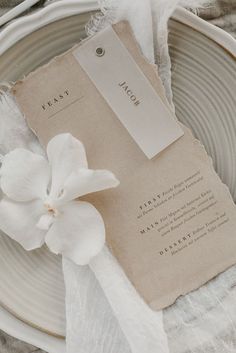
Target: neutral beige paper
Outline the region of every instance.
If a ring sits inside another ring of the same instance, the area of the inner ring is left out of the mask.
[[[187,128],[183,127],[185,135],[151,160],[145,156],[75,59],[72,50],[57,58],[16,84],[12,90],[31,127],[36,133],[44,145],[55,135],[62,132],[70,132],[85,144],[90,168],[108,168],[116,174],[121,183],[118,188],[87,196],[86,200],[92,202],[102,214],[106,223],[107,240],[110,247],[134,285],[150,306],[155,309],[163,308],[173,303],[177,297],[198,287],[236,262],[236,208],[226,186],[222,184],[214,170],[211,162],[204,149]],[[147,63],[141,54],[127,23],[123,22],[113,27],[118,35],[165,104],[167,105],[162,86],[155,67]]]

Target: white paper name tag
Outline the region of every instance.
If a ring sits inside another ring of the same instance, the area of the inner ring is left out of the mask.
[[[174,142],[184,134],[181,128],[172,113],[164,104],[138,66],[111,26],[97,34],[75,50],[73,54],[106,101],[133,138],[148,158],[150,159]]]

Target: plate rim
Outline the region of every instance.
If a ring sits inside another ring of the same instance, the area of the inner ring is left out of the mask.
[[[69,0],[67,1],[58,1],[50,4],[32,13],[13,20],[4,27],[0,33],[0,41],[1,45],[0,50],[0,55],[6,51],[19,41],[31,33],[49,24],[58,20],[63,19],[75,15],[99,10],[99,6],[97,0]]]
[[[57,338],[53,336],[47,334],[29,325],[16,317],[10,313],[4,308],[0,307],[0,328],[4,331],[11,336],[35,346],[43,350],[45,350],[49,353],[65,353],[66,351],[65,340]]]
[[[65,2],[60,1],[50,4],[44,8],[37,11],[32,14],[21,17],[8,24],[0,33],[0,40],[1,46],[0,51],[0,55],[2,54],[24,37],[42,27],[57,20],[84,13],[99,10],[98,4],[96,0],[69,0]],[[38,330],[18,319],[5,309],[0,306],[0,318],[3,317],[4,319],[0,321],[0,328],[9,334],[27,342],[52,352],[59,351],[59,346],[61,347],[61,351],[64,352],[65,341]],[[232,36],[221,29],[201,19],[197,16],[182,8],[177,8],[172,17],[173,19],[189,26],[210,38],[220,45],[226,50],[236,57],[236,41]],[[45,337],[44,347],[42,347],[42,337]],[[31,329],[36,333],[33,335]],[[57,341],[58,345],[54,345]],[[53,340],[48,339],[53,337]]]
[[[193,13],[181,7],[177,7],[173,14],[172,14],[171,18],[184,24],[196,30],[215,42],[222,47],[236,59],[236,39],[226,31],[204,20]]]
[[[1,45],[0,50],[0,55],[2,54],[21,39],[40,28],[48,24],[63,18],[69,17],[76,14],[99,10],[98,0],[68,0],[66,1],[58,1],[50,4],[41,9],[34,12],[32,14],[26,15],[12,21],[4,27],[0,33],[0,41]],[[224,30],[204,20],[182,7],[177,7],[172,16],[173,19],[189,26],[205,35],[220,45],[226,50],[236,57],[236,39]]]

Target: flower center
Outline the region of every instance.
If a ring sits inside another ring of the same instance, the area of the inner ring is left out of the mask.
[[[48,214],[54,217],[56,217],[59,213],[58,209],[47,203],[45,203],[44,206],[46,209]]]

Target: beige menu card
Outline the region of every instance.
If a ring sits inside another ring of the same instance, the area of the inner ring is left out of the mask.
[[[228,189],[221,181],[213,169],[212,162],[199,141],[195,139],[189,129],[176,122],[166,101],[162,85],[155,67],[146,61],[134,39],[128,23],[120,22],[110,29],[112,40],[107,31],[83,42],[15,84],[12,91],[30,126],[44,145],[56,134],[68,131],[84,143],[90,168],[112,170],[120,181],[118,188],[96,193],[86,196],[86,200],[94,204],[103,216],[106,227],[107,241],[113,253],[140,294],[153,309],[160,309],[173,303],[179,296],[197,288],[232,265],[236,263],[236,209]],[[125,47],[121,51],[132,57],[124,63],[124,57],[117,51],[115,60],[107,60],[110,47],[114,46],[117,40]],[[142,149],[148,147],[149,124],[151,124],[150,138],[152,151],[148,159]],[[140,72],[133,78],[127,73],[138,68]],[[156,102],[149,101],[151,95],[150,90],[155,90]],[[117,75],[118,65],[117,60],[123,64],[119,66],[120,75]],[[145,142],[142,146],[142,135],[142,128]],[[88,50],[93,49],[91,42],[95,46],[90,55]],[[96,60],[100,60],[99,65],[96,70]],[[163,139],[162,148],[157,144]],[[117,100],[123,105],[117,107]],[[141,116],[139,109],[145,109]],[[146,89],[141,89],[141,81]],[[106,83],[100,82],[103,76]],[[153,108],[158,101],[159,106]],[[106,60],[106,66],[101,65]]]

